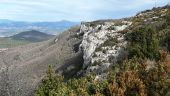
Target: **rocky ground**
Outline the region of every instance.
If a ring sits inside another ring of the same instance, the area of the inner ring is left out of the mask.
[[[49,64],[55,66],[56,72],[63,75],[67,78],[71,77],[75,75],[84,74],[84,75],[88,74],[92,72],[96,72],[99,76],[105,73],[112,64],[110,58],[114,58],[115,64],[118,60],[123,53],[124,55],[123,48],[126,44],[126,42],[124,39],[124,34],[120,32],[126,28],[131,25],[131,22],[123,19],[119,20],[105,20],[90,22],[85,22],[81,24],[81,26],[74,27],[67,31],[50,40],[43,42],[30,44],[6,50],[2,50],[0,53],[0,76],[1,76],[0,80],[0,84],[1,88],[0,93],[3,96],[11,96],[9,95],[18,96],[28,96],[32,94],[43,77],[46,71]],[[112,43],[105,44],[110,41],[112,41]],[[79,74],[75,73],[79,70]]]
[[[117,20],[104,21],[96,22],[87,23],[83,23],[81,24],[80,33],[84,33],[82,44],[79,46],[83,49],[84,57],[83,55],[84,61],[84,63],[83,68],[86,70],[80,70],[84,73],[82,74],[88,74],[92,72],[94,72],[99,75],[103,74],[108,70],[111,65],[113,65],[113,60],[115,64],[116,63],[124,58],[125,54],[124,48],[125,48],[127,43],[125,39],[124,40],[124,35],[125,35],[122,31],[132,24],[132,22],[122,19],[122,20],[115,21]]]
[[[125,37],[126,33],[131,32],[130,29],[137,27],[142,26],[142,24],[151,24],[157,22],[159,23],[163,22],[164,15],[166,12],[166,8],[160,8],[162,9],[156,8],[158,9],[141,12],[135,16],[130,18],[126,18],[117,20],[102,20],[91,22],[84,22],[79,26],[74,27],[47,41],[43,42],[30,44],[10,49],[6,50],[2,49],[0,51],[0,92],[1,96],[29,96],[33,94],[38,84],[39,84],[45,73],[49,64],[55,67],[57,73],[64,75],[66,79],[67,79],[76,75],[86,75],[90,73],[97,73],[96,80],[103,79],[106,75],[105,74],[111,66],[122,61],[126,57],[126,53],[125,49],[127,44]],[[160,13],[157,16],[156,13]]]

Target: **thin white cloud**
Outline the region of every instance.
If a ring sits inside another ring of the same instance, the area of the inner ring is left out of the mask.
[[[152,8],[155,4],[155,0],[0,0],[0,18],[12,19],[17,20],[37,21],[50,21],[66,19],[79,21],[80,20],[93,20],[102,18],[119,18],[123,16],[129,16],[135,14],[137,11],[146,9],[147,8]],[[170,1],[168,0],[157,0],[157,5],[161,6],[166,4]]]
[[[10,0],[8,0],[0,0],[0,2],[6,2]]]

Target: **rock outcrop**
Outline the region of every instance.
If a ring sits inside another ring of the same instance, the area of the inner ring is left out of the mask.
[[[104,74],[113,63],[116,63],[122,59],[120,58],[124,58],[123,54],[124,55],[125,54],[124,49],[126,45],[127,42],[124,39],[124,33],[120,31],[122,31],[132,24],[131,23],[130,21],[120,20],[111,20],[107,21],[98,21],[86,23],[82,23],[80,30],[80,33],[84,33],[84,34],[81,46],[79,47],[82,48],[84,54],[83,59],[84,57],[84,63],[83,67],[85,70],[83,71],[82,69],[83,74],[87,74],[93,72],[94,72],[99,75]]]
[[[148,23],[153,26],[158,26],[156,25],[164,22],[166,7],[162,9],[156,9],[142,12],[133,17],[129,18],[122,19],[116,20],[103,20],[91,22],[83,22],[80,26],[72,28],[67,31],[62,33],[54,38],[47,41],[26,45],[10,49],[0,49],[0,96],[28,96],[32,95],[43,77],[46,71],[49,64],[54,65],[57,73],[64,75],[67,79],[76,75],[87,75],[91,73],[97,73],[95,80],[100,80],[106,77],[108,69],[113,65],[120,62],[125,58],[127,53],[125,50],[127,43],[125,39],[126,33],[135,28],[141,27],[143,23],[146,27]],[[159,12],[161,15],[157,16],[155,12]],[[155,22],[156,24],[151,24]]]
[[[38,84],[39,84],[45,73],[49,64],[54,65],[57,73],[64,75],[67,79],[77,74],[77,72],[85,74],[85,75],[93,72],[97,73],[96,79],[100,79],[106,76],[105,71],[107,71],[110,66],[114,64],[112,62],[117,63],[122,55],[124,51],[123,47],[126,46],[126,42],[124,39],[124,33],[120,32],[128,27],[132,23],[127,20],[107,20],[90,22],[86,22],[82,23],[80,27],[74,27],[67,31],[59,35],[54,38],[44,42],[30,44],[10,49],[6,50],[0,50],[0,92],[1,96],[29,96],[33,94]]]

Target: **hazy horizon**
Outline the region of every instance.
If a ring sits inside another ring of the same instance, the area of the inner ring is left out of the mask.
[[[40,23],[43,22],[73,22],[78,23],[82,21],[77,21],[65,20],[52,21],[28,21],[20,20],[16,20],[6,19],[0,18],[0,21],[4,21],[2,20],[6,21],[19,22],[32,23],[36,22],[34,23],[38,22]]]
[[[150,9],[154,7],[156,1],[156,6],[163,6],[169,3],[169,0],[158,0],[160,1],[154,0],[133,0],[129,1],[117,0],[92,0],[94,1],[88,0],[61,0],[41,0],[37,1],[33,0],[28,1],[26,0],[0,0],[0,19],[6,19],[16,21],[37,22],[43,22],[60,21],[65,20],[74,22],[87,21],[91,21],[101,19],[118,19],[120,18],[132,16],[141,11],[146,9]]]

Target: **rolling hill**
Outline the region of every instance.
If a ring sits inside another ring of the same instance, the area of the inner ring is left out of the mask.
[[[45,41],[54,37],[54,35],[52,35],[41,32],[34,30],[30,30],[32,31],[28,31],[22,32],[18,34],[8,37],[0,37],[0,48],[11,48],[16,47],[18,46],[27,44],[32,43],[38,42]]]
[[[22,32],[21,33],[8,37],[14,40],[23,40],[33,42],[37,42],[44,41],[50,39],[54,37],[54,35],[52,35],[41,32],[34,30],[30,30],[32,31],[28,31]]]

